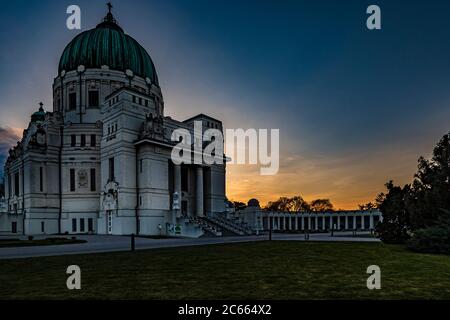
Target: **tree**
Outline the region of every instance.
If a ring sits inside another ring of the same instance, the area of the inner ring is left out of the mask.
[[[263,207],[263,210],[268,211],[279,211],[278,209],[279,207],[279,205],[278,201],[280,200],[275,200],[277,201],[269,201],[266,206]]]
[[[310,205],[300,196],[296,196],[290,199],[290,208],[292,212],[307,212],[311,210]]]
[[[364,211],[369,211],[373,209],[376,209],[377,207],[376,203],[370,202],[369,203],[360,205],[358,205],[359,209],[359,210]]]
[[[310,208],[308,203],[300,196],[295,196],[291,198],[285,197],[280,197],[278,200],[271,202],[270,201],[264,209],[268,211],[272,211],[295,212],[305,212],[310,211]]]
[[[233,201],[232,203],[236,211],[243,210],[248,206],[245,203],[237,201]]]
[[[450,136],[448,134],[443,136],[433,150],[433,154],[431,159],[427,160],[420,156],[418,162],[418,170],[413,181],[410,195],[408,201],[408,209],[410,212],[411,222],[413,229],[426,228],[437,224],[441,224],[442,220],[448,220],[450,205]]]
[[[290,208],[290,199],[286,197],[281,197],[277,200],[272,202],[269,202],[265,208],[266,210],[271,211],[281,211],[286,212],[290,211],[289,206]]]
[[[434,148],[430,161],[421,156],[418,161],[418,170],[411,185],[407,185],[403,188],[393,185],[392,181],[386,184],[388,194],[380,194],[377,198],[376,202],[383,215],[383,222],[378,224],[377,231],[384,242],[407,242],[410,249],[421,252],[440,253],[450,253],[450,134],[445,134]]]
[[[409,235],[408,231],[410,230],[409,217],[408,210],[407,212],[405,199],[410,189],[409,185],[407,185],[403,188],[394,185],[392,180],[386,184],[387,194],[381,193],[377,198],[377,204],[383,216],[383,221],[377,224],[376,231],[380,236],[381,240],[388,243],[402,243],[409,239]]]
[[[333,211],[333,207],[334,208],[330,200],[328,199],[315,199],[317,200],[313,200],[310,204],[310,207],[313,212],[326,212]]]

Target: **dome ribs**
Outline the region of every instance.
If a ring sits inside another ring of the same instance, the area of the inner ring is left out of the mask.
[[[133,38],[125,34],[121,28],[114,22],[108,21],[104,21],[95,28],[81,33],[74,38],[65,48],[61,57],[59,65],[59,72],[63,70],[68,71],[76,70],[79,65],[83,65],[87,68],[100,69],[103,65],[107,65],[112,70],[124,71],[130,69],[137,76],[151,79],[152,83],[159,86],[157,74],[152,59],[145,49]]]

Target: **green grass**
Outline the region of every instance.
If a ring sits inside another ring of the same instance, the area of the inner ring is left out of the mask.
[[[407,251],[402,247],[375,243],[334,243],[274,241],[251,243],[163,249],[145,251],[37,258],[18,260],[0,261],[0,299],[6,299],[450,299],[450,256],[418,254]],[[82,271],[82,290],[70,291],[66,289],[66,267],[73,264],[79,265]],[[366,288],[367,267],[374,264],[381,267],[382,289],[370,291]]]
[[[37,246],[60,245],[84,243],[88,241],[84,240],[70,239],[62,238],[46,238],[48,239],[32,240],[9,239],[0,240],[0,248],[9,247],[16,247]]]

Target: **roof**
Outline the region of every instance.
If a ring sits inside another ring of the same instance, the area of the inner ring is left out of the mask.
[[[210,116],[206,115],[202,113],[200,114],[199,114],[183,121],[184,123],[194,120],[198,118],[206,118],[210,120],[216,121],[220,123],[221,123],[223,122]]]
[[[130,36],[124,33],[123,29],[119,26],[110,11],[102,22],[95,28],[81,33],[74,38],[65,48],[60,59],[59,66],[59,73],[64,70],[67,72],[75,70],[81,65],[88,69],[99,69],[105,65],[114,70],[124,71],[129,70],[133,71],[133,74],[144,78],[149,78],[154,85],[159,85],[156,69],[150,56],[144,48],[134,39]]]

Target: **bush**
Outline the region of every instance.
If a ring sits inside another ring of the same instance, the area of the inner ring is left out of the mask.
[[[402,244],[410,238],[408,231],[405,227],[396,223],[391,223],[384,221],[377,224],[375,231],[381,240],[386,243],[393,244]]]
[[[435,226],[415,231],[413,236],[407,243],[407,247],[411,250],[416,252],[427,253],[433,253],[450,254],[450,226],[443,225],[445,226]]]
[[[59,237],[53,237],[52,238],[48,238],[44,239],[51,242],[51,244],[55,244],[55,243],[67,241],[67,238]]]

